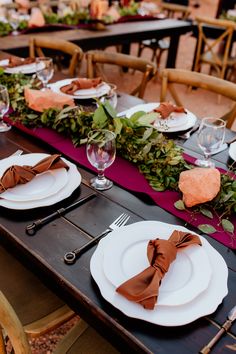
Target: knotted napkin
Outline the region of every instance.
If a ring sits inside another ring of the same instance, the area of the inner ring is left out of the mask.
[[[74,94],[77,90],[84,89],[88,89],[97,87],[102,81],[103,80],[99,77],[91,79],[85,78],[79,78],[75,80],[74,80],[69,84],[62,87],[61,88],[60,90],[64,93],[69,94]]]
[[[56,154],[45,158],[40,161],[34,166],[30,166],[24,165],[25,166],[14,165],[10,167],[5,171],[0,180],[0,194],[10,188],[14,187],[19,184],[24,184],[32,180],[36,175],[46,171],[60,168],[64,168],[69,169],[68,165],[62,160],[61,161],[60,155]]]
[[[150,266],[140,273],[125,282],[118,287],[116,291],[127,298],[129,300],[141,304],[146,309],[154,309],[158,297],[160,282],[168,270],[171,263],[175,260],[178,249],[193,244],[201,245],[201,242],[198,236],[190,233],[174,230],[168,240],[158,239],[148,241],[147,254]]]
[[[35,58],[29,58],[31,57],[26,58],[22,58],[10,57],[9,60],[9,62],[7,66],[8,68],[12,68],[25,65],[31,64],[35,62]]]
[[[162,102],[155,110],[154,108],[154,112],[158,112],[161,116],[162,119],[164,119],[168,118],[170,114],[174,112],[179,113],[186,113],[184,107],[173,105],[172,103],[168,102]]]

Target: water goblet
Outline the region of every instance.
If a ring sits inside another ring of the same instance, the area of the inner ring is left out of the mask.
[[[19,33],[20,32],[16,30],[18,29],[20,22],[20,17],[19,13],[14,10],[10,10],[8,14],[8,19],[9,23],[11,26],[13,30],[11,33],[13,35],[18,35]]]
[[[217,151],[223,143],[225,135],[225,130],[226,122],[219,118],[212,118],[208,117],[203,119],[202,119],[198,133],[197,137],[197,141],[199,146],[202,150],[204,154],[204,159],[197,159],[195,162],[196,165],[202,167],[207,167],[214,168],[215,164],[210,160],[211,155]]]
[[[0,85],[0,132],[4,132],[10,130],[11,128],[11,126],[3,121],[3,117],[6,112],[8,111],[9,107],[9,98],[8,91],[6,87],[2,85]]]
[[[103,102],[106,100],[109,101],[110,105],[114,108],[116,108],[118,100],[117,102],[117,94],[116,89],[117,91],[117,86],[115,84],[109,83],[108,84],[110,88],[109,92],[107,94],[100,98],[100,101]]]
[[[43,86],[42,91],[45,91],[47,88],[48,83],[51,78],[53,77],[54,71],[53,62],[52,58],[46,57],[40,57],[36,58],[36,74],[38,79],[42,82]]]
[[[98,190],[106,190],[112,187],[113,182],[107,179],[104,175],[104,170],[108,167],[114,162],[116,154],[116,144],[115,140],[116,136],[115,133],[105,129],[101,129],[99,130],[95,130],[91,131],[88,135],[87,145],[86,149],[87,157],[92,166],[93,166],[98,170],[98,174],[96,177],[92,178],[90,182],[93,187]]]

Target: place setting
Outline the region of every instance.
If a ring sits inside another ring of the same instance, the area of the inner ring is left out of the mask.
[[[181,132],[186,131],[194,127],[197,121],[197,117],[193,113],[186,109],[182,107],[178,107],[168,102],[161,102],[163,103],[155,102],[140,104],[118,114],[119,117],[124,117],[128,119],[132,119],[132,117],[137,117],[137,114],[139,114],[139,120],[147,123],[151,125],[159,131],[163,133],[170,133]]]
[[[2,206],[10,209],[21,210],[30,209],[52,205],[69,197],[73,192],[81,183],[81,176],[75,164],[72,163],[59,155],[52,155],[41,153],[31,153],[18,156],[11,156],[0,161],[0,206]]]
[[[115,230],[100,241],[91,259],[90,270],[93,278],[97,284],[103,297],[111,304],[129,317],[139,319],[162,326],[181,326],[190,323],[203,316],[209,315],[215,311],[228,292],[227,282],[228,272],[227,266],[223,258],[210,244],[205,238],[192,232],[186,228],[157,221],[141,221]],[[176,260],[172,253],[173,242],[177,246]],[[159,259],[154,247],[164,247],[159,249],[163,256]],[[218,283],[222,284],[219,289]],[[171,242],[166,241],[171,238]]]
[[[87,78],[83,78],[77,77],[79,78],[70,78],[62,80],[57,81],[49,85],[49,88],[54,92],[58,94],[62,94],[77,101],[78,99],[78,103],[83,102],[97,102],[93,100],[99,99],[103,102],[106,98],[110,103],[115,108],[117,104],[117,100],[116,85],[103,81],[100,77],[92,78],[93,79]]]

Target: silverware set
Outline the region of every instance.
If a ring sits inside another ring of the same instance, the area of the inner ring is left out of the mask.
[[[233,323],[236,318],[236,306],[234,306],[230,311],[227,317],[227,319],[221,327],[221,328],[213,338],[205,347],[201,349],[199,353],[202,354],[208,354],[211,350],[212,348],[222,336],[223,334],[229,330]]]
[[[109,233],[114,230],[125,225],[129,219],[131,217],[127,214],[123,213],[109,225],[107,229],[102,232],[102,233],[95,237],[84,245],[72,251],[68,252],[64,255],[64,262],[69,265],[74,264],[79,257],[82,254],[93,246]]]

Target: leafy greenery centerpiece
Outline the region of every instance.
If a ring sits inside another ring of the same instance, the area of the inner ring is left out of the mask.
[[[183,150],[175,144],[173,140],[167,138],[153,127],[152,122],[156,119],[156,114],[151,113],[137,112],[129,119],[118,117],[116,112],[108,102],[102,103],[98,101],[98,108],[93,112],[84,110],[81,106],[73,107],[66,107],[62,110],[51,108],[46,110],[42,113],[34,111],[27,106],[24,97],[24,86],[31,88],[37,88],[37,82],[32,78],[21,74],[7,75],[0,71],[0,82],[8,87],[11,105],[14,110],[11,116],[12,120],[16,120],[29,127],[41,126],[52,128],[58,132],[70,137],[75,145],[79,146],[87,142],[87,136],[89,131],[97,128],[105,128],[114,131],[117,136],[116,141],[118,154],[136,165],[154,190],[161,192],[167,189],[178,191],[178,186],[179,176],[182,171],[193,167],[186,162],[182,156]],[[236,181],[230,172],[225,174],[221,174],[221,189],[216,198],[209,203],[192,208],[189,212],[193,215],[200,212],[210,219],[217,215],[219,222],[227,232],[234,236],[234,226],[229,219],[236,211]],[[206,233],[214,233],[216,230],[210,225],[199,225],[199,228]],[[176,208],[186,211],[187,210],[181,200],[174,204]]]

